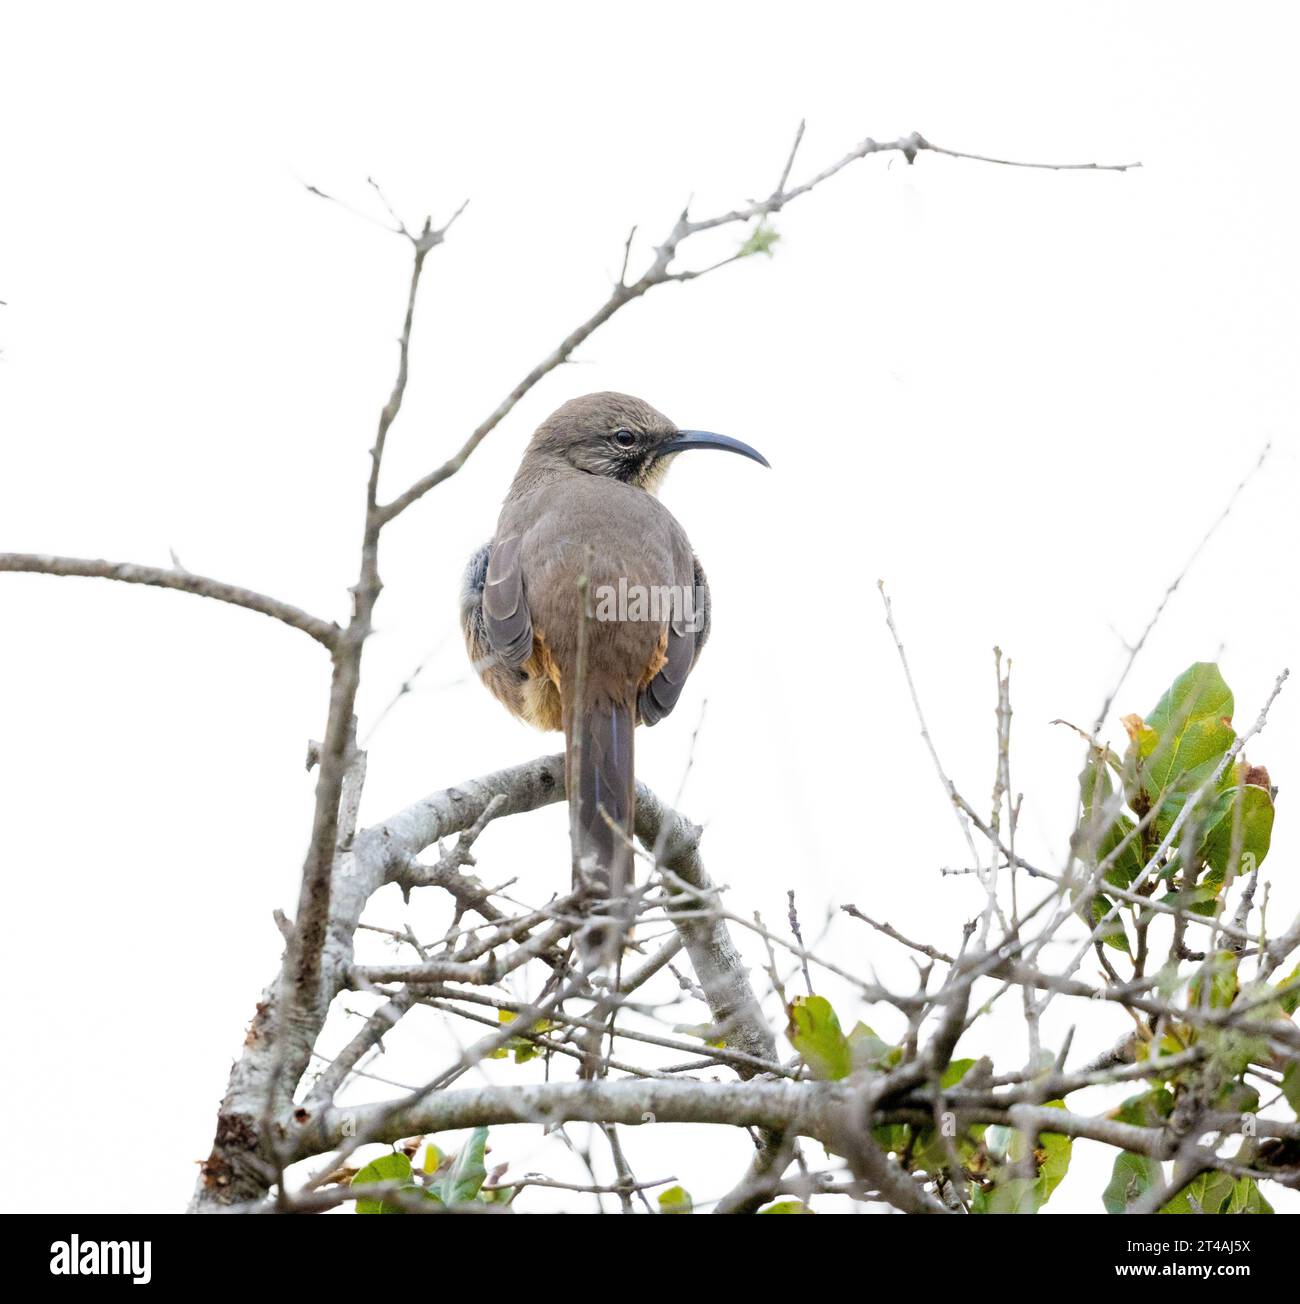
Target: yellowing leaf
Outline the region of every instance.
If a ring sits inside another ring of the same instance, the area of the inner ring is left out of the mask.
[[[823,996],[812,995],[805,997],[796,997],[789,1007],[789,1022],[785,1035],[803,1058],[815,1077],[821,1080],[835,1080],[847,1077],[852,1068],[852,1058],[849,1046],[832,1006]]]
[[[411,1181],[412,1169],[409,1158],[403,1154],[393,1153],[380,1157],[364,1167],[353,1177],[351,1186],[366,1186],[384,1182],[399,1181],[410,1184],[412,1190],[416,1189]],[[404,1212],[399,1205],[376,1199],[358,1199],[355,1206],[357,1214],[398,1214]]]
[[[662,1214],[689,1214],[693,1212],[693,1202],[691,1197],[685,1189],[679,1185],[673,1185],[662,1192],[656,1197]]]

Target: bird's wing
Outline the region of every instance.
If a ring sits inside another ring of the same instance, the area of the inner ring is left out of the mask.
[[[514,669],[521,667],[533,651],[533,634],[531,618],[524,591],[520,554],[521,535],[516,534],[494,541],[491,547],[483,588],[482,607],[485,630],[492,649],[505,664]]]
[[[710,625],[710,602],[706,576],[697,558],[693,558],[694,604],[691,610],[675,611],[669,623],[665,650],[666,662],[638,695],[638,710],[642,724],[652,726],[668,715],[675,707],[686,681],[707,639]]]
[[[464,574],[461,598],[461,624],[466,646],[473,668],[491,692],[516,716],[527,718],[520,686],[528,677],[520,670],[505,665],[493,646],[489,636],[483,606],[483,596],[492,545],[484,544],[471,558]]]

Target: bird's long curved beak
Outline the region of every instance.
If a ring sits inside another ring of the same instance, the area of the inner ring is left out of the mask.
[[[658,449],[661,455],[694,449],[711,448],[734,452],[757,462],[770,469],[770,464],[757,450],[740,440],[727,436],[703,430],[680,430]]]

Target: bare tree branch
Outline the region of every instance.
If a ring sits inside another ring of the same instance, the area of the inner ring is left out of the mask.
[[[856,161],[880,152],[901,152],[910,164],[920,151],[1017,167],[1122,171],[1141,166],[1139,162],[1120,165],[1021,163],[957,152],[934,145],[917,132],[885,143],[866,137],[854,149],[804,183],[787,189],[788,178],[806,125],[801,121],[775,191],[770,196],[718,215],[694,221],[685,208],[660,245],[655,248],[652,262],[636,281],[625,281],[632,236],[627,237],[622,274],[605,302],[570,333],[518,382],[502,402],[474,429],[458,451],[440,466],[418,480],[381,509],[385,523],[393,519],[461,469],[471,454],[540,380],[563,363],[620,309],[662,284],[692,280],[739,260],[744,254],[737,253],[700,269],[674,270],[673,265],[683,244],[697,235],[730,225],[743,224],[768,217],[818,187]]]
[[[8,572],[98,578],[175,590],[241,607],[268,616],[305,633],[331,651],[335,649],[341,631],[335,623],[321,620],[292,605],[254,591],[180,569],[167,569],[95,559],[84,559],[35,554],[3,553],[0,557],[0,572]]]

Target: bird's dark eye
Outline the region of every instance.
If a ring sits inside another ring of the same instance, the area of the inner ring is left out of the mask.
[[[635,446],[636,442],[636,437],[633,432],[625,428],[621,428],[613,434],[613,440],[620,448],[629,449]]]

